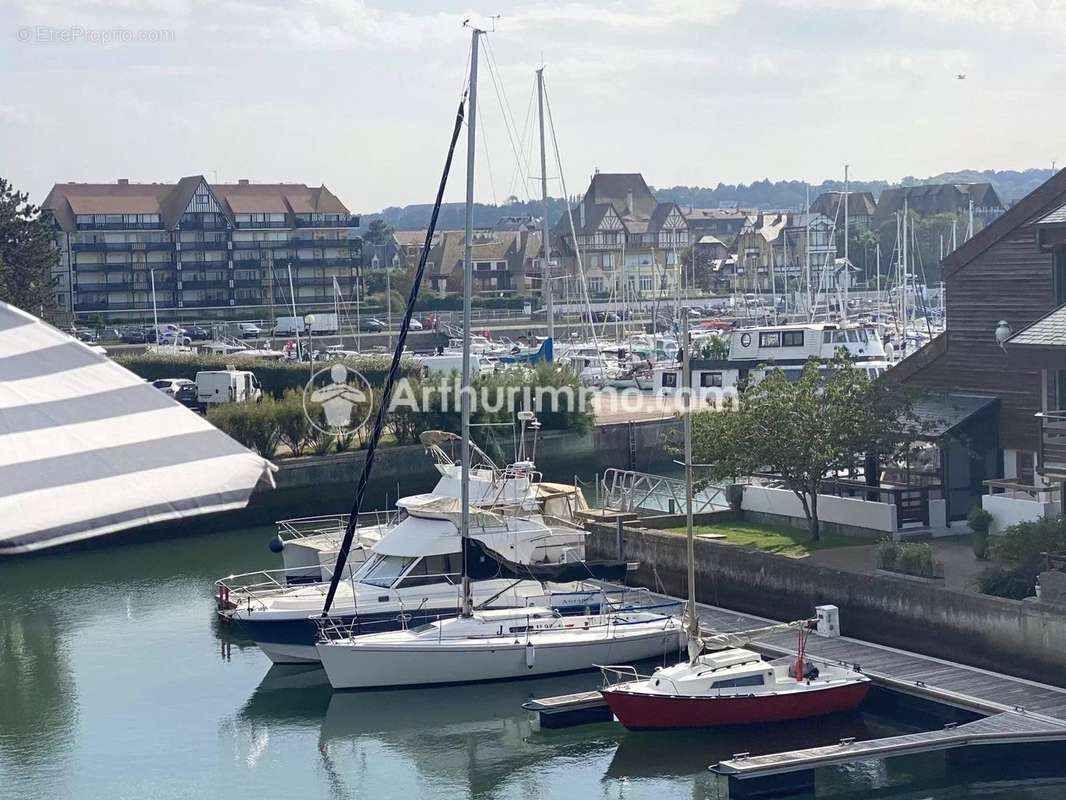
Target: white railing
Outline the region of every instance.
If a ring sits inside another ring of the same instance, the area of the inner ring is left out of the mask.
[[[685,480],[629,470],[611,468],[605,472],[601,481],[601,507],[608,510],[623,512],[644,512],[683,513],[686,508],[686,489]],[[724,488],[710,485],[693,496],[693,513],[700,513],[728,509]]]

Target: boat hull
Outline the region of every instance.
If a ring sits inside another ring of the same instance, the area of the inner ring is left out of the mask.
[[[315,646],[319,631],[315,618],[306,612],[278,613],[244,611],[229,618],[239,630],[254,642],[274,664],[298,664],[319,662],[319,656]],[[418,611],[401,612],[399,607],[383,613],[345,613],[334,611],[329,616],[336,625],[351,629],[354,635],[361,635],[397,631],[404,627],[402,613],[406,615],[406,627],[415,627],[456,613],[456,605],[453,598],[444,604],[423,607]],[[598,594],[592,591],[578,591],[563,594],[548,605],[565,616],[588,613],[590,606],[599,607]],[[497,603],[489,602],[488,607],[505,607],[509,604],[501,600]]]
[[[821,688],[762,695],[698,697],[661,695],[605,688],[601,693],[614,715],[622,725],[631,730],[710,727],[781,722],[853,710],[864,701],[870,685],[866,680]]]
[[[421,644],[400,647],[339,644],[321,644],[318,648],[320,660],[334,689],[353,689],[420,686],[510,680],[594,669],[597,664],[636,662],[678,652],[680,635],[679,629],[660,630],[622,637],[601,638],[580,643],[548,644],[535,645],[531,656],[524,640],[488,645]]]

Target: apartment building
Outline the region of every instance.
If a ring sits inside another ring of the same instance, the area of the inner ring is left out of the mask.
[[[575,232],[571,231],[569,217],[564,214],[555,227],[554,234],[564,275],[573,276],[577,273],[576,251],[579,247],[590,293],[595,296],[610,296],[652,300],[658,296],[672,297],[676,290],[682,253],[689,247],[689,232],[686,220],[677,204],[658,201],[639,173],[601,173],[597,171],[580,203],[572,210]]]
[[[473,230],[471,256],[475,295],[482,297],[507,297],[535,294],[540,291],[539,277],[542,271],[541,236],[539,232],[524,230],[486,230]],[[463,288],[463,267],[465,236],[464,231],[445,231],[435,238],[427,263],[427,288],[441,295],[461,292]]]
[[[113,184],[56,183],[42,206],[53,219],[60,259],[56,271],[57,307],[71,316],[101,315],[116,319],[152,309],[153,301],[160,311],[203,309],[206,317],[270,306],[298,304],[333,303],[338,290],[343,300],[351,299],[359,273],[362,240],[355,234],[360,221],[327,188],[293,184],[257,184],[242,180],[235,184],[211,184],[202,176],[188,176],[173,184],[139,184],[121,180]]]

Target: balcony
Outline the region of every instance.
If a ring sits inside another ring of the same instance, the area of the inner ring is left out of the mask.
[[[172,242],[91,242],[89,243],[73,243],[71,247],[72,252],[118,252],[155,251],[168,251],[173,249]]]
[[[210,280],[204,279],[191,279],[187,280],[183,279],[181,282],[181,287],[183,290],[200,289],[229,289],[229,279],[222,280],[214,279]]]
[[[127,230],[163,230],[162,223],[135,223],[116,222],[112,223],[76,223],[77,230],[82,231],[108,230],[112,231]]]
[[[1066,410],[1052,410],[1037,414],[1040,425],[1040,433],[1037,471],[1046,479],[1056,481],[1066,481]]]
[[[312,228],[332,228],[349,227],[358,228],[360,224],[360,218],[357,214],[337,221],[326,222],[324,221],[315,221],[296,219],[296,227],[301,229]]]
[[[224,219],[220,220],[216,219],[205,221],[202,217],[198,216],[186,216],[182,218],[178,226],[182,230],[226,231],[230,228]]]
[[[191,251],[214,250],[228,250],[229,246],[227,241],[180,241],[175,249],[182,251],[180,252]]]
[[[74,308],[75,312],[90,311],[117,311],[143,309],[149,307],[151,304],[124,302],[112,302],[95,300],[85,302],[75,299]]]
[[[245,222],[239,221],[234,223],[235,228],[243,230],[254,229],[287,229],[291,227],[290,223],[286,221],[267,221]]]
[[[293,280],[296,287],[313,286],[332,286],[335,279],[342,287],[349,284],[353,281],[353,276],[326,276],[300,277],[294,276]]]
[[[325,237],[293,237],[290,241],[290,246],[303,248],[310,247],[349,247],[358,246],[362,241],[357,238]]]
[[[78,281],[73,288],[75,292],[128,292],[133,289],[133,285],[124,282],[120,283],[109,283],[87,282]]]
[[[308,266],[330,266],[355,268],[357,265],[354,259],[350,258],[302,258],[298,257],[293,259],[294,265],[299,267]]]
[[[180,304],[182,308],[222,308],[229,307],[229,298],[214,298],[212,299],[186,300],[182,300]]]

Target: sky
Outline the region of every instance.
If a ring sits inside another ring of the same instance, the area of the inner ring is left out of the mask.
[[[433,200],[468,65],[470,35],[465,18],[494,29],[482,43],[475,191],[480,203],[540,196],[539,171],[531,110],[535,68],[543,66],[562,169],[549,152],[549,193],[581,193],[593,171],[641,171],[652,186],[712,185],[768,179],[822,180],[841,176],[846,162],[854,179],[895,179],[959,169],[1018,169],[1066,163],[1066,59],[1060,55],[1066,28],[1066,0],[614,0],[497,1],[484,6],[423,0],[0,0],[0,173],[39,202],[57,181],[172,181],[199,173],[213,181],[299,182],[330,187],[354,213]],[[446,200],[464,198],[465,141],[459,146]]]

